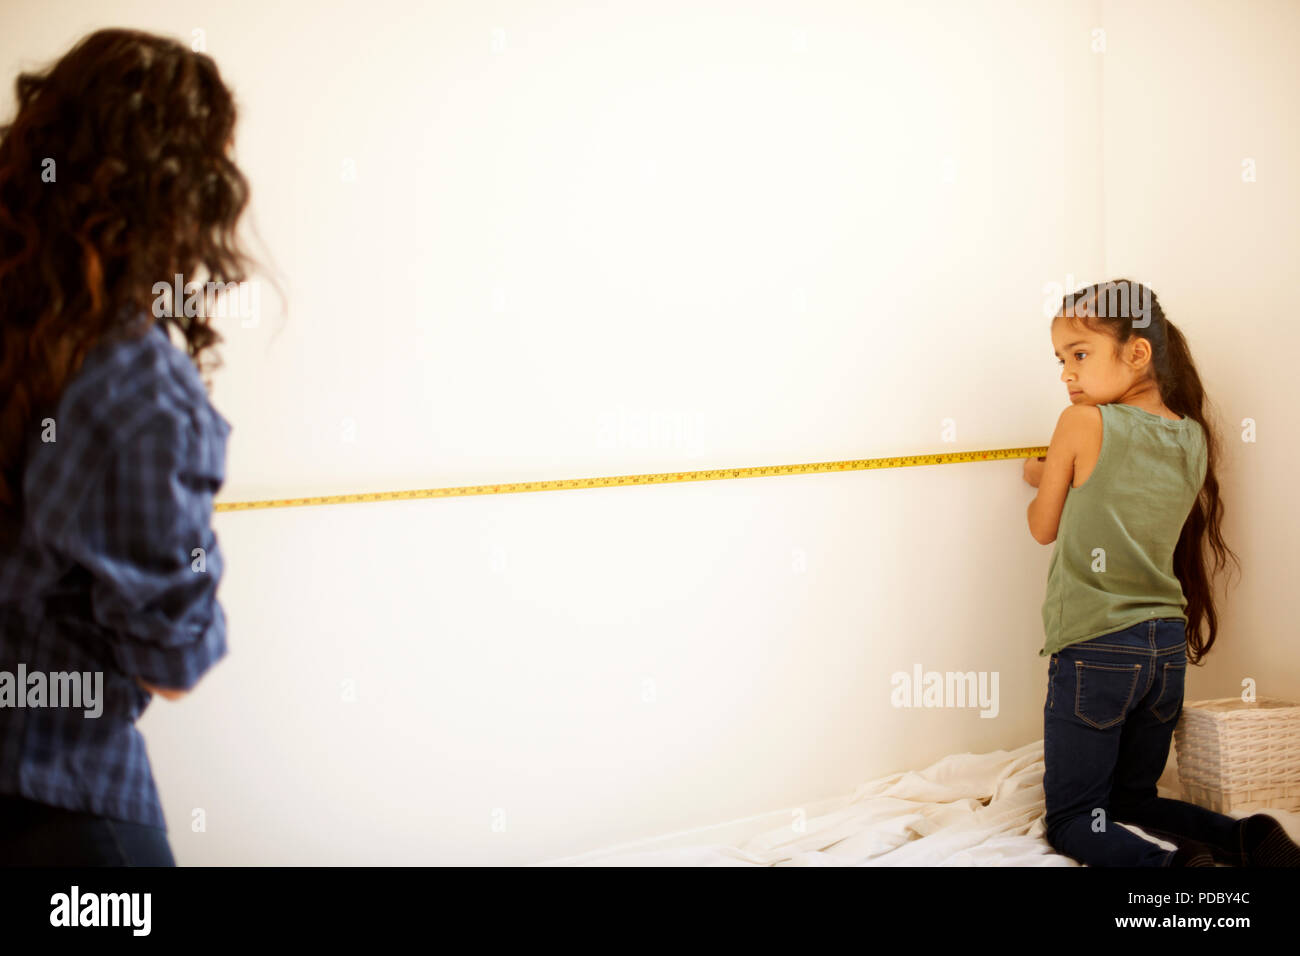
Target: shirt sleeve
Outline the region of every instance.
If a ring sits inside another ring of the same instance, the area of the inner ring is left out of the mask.
[[[105,457],[102,469],[64,525],[58,549],[89,572],[91,606],[95,623],[108,633],[114,660],[121,671],[167,689],[191,689],[208,669],[226,655],[226,621],[216,593],[225,564],[211,524],[212,498],[222,485],[224,444],[206,443],[188,415],[167,410],[154,415]]]

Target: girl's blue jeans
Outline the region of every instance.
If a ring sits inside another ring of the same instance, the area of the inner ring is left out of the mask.
[[[1136,835],[1118,823],[1132,823],[1150,835],[1180,846],[1187,838],[1207,845],[1217,862],[1244,866],[1240,821],[1186,802],[1157,797],[1157,782],[1166,765],[1173,732],[1182,711],[1186,662],[1185,622],[1180,619],[1155,619],[1069,646],[1050,656],[1048,686],[1044,711],[1044,781],[1047,840],[1056,851],[1090,866],[1169,866],[1174,853]]]

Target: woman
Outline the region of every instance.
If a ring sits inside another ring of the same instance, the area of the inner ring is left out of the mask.
[[[157,315],[154,286],[203,269],[211,282],[243,282],[248,260],[235,241],[235,228],[248,200],[248,182],[227,155],[237,108],[212,59],[171,40],[131,30],[103,30],[86,37],[47,71],[17,77],[17,117],[0,131],[0,862],[23,865],[175,865],[143,738],[133,724],[156,693],[175,701],[226,653],[225,620],[216,593],[224,563],[210,524],[213,496],[222,484],[229,425],[209,403],[199,357],[221,340],[203,316]]]

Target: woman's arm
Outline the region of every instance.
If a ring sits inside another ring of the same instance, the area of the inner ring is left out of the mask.
[[[162,407],[149,414],[123,408],[117,416],[134,424],[128,433],[117,436],[107,451],[93,449],[87,436],[103,431],[84,425],[46,454],[48,476],[34,475],[28,504],[50,550],[87,571],[91,618],[104,637],[103,659],[147,691],[176,701],[226,654],[225,618],[216,594],[225,562],[211,524],[212,498],[221,483],[219,438],[201,429],[203,424],[183,408]],[[72,508],[67,505],[69,484],[86,486]]]

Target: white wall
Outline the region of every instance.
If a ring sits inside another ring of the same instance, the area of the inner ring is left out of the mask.
[[[1189,697],[1233,693],[1246,667],[1282,696],[1300,691],[1280,581],[1295,565],[1287,528],[1289,339],[1280,282],[1295,254],[1295,68],[1285,57],[1299,21],[1296,7],[1085,3],[491,3],[107,3],[0,11],[2,75],[59,53],[89,28],[121,23],[187,37],[198,26],[244,108],[235,153],[254,184],[254,224],[290,290],[287,322],[271,307],[255,329],[230,320],[213,400],[234,425],[223,501],[770,464],[1045,444],[1064,401],[1044,310],[1050,289],[1126,272],[1151,283],[1184,329],[1229,420],[1254,415],[1267,439],[1235,451],[1226,480],[1232,537],[1251,573],[1225,614],[1224,653],[1190,679]],[[1011,748],[1041,736],[1045,675],[1040,614],[1049,551],[1028,536],[1020,461],[985,464],[218,514],[231,653],[183,703],[156,701],[142,718],[179,863],[526,863],[801,805],[952,752]],[[892,673],[924,670],[998,672],[999,712],[891,707]],[[1261,181],[1241,186],[1234,163],[1257,155]],[[638,441],[635,418],[678,426]],[[1170,23],[1191,6],[1203,35]],[[207,832],[190,832],[192,808],[206,811]],[[1089,49],[1097,25],[1108,31],[1105,54]]]
[[[1300,701],[1300,662],[1292,597],[1300,558],[1294,531],[1300,524],[1293,479],[1300,470],[1300,407],[1295,398],[1295,354],[1300,338],[1291,299],[1300,252],[1300,125],[1297,121],[1300,67],[1293,53],[1300,38],[1300,5],[1284,0],[1225,5],[1168,1],[1105,4],[1110,45],[1104,61],[1106,272],[1144,276],[1156,289],[1170,319],[1187,330],[1195,359],[1225,425],[1222,491],[1225,501],[1224,535],[1241,560],[1242,572],[1225,579],[1221,636],[1202,673],[1189,672],[1189,697],[1239,695],[1244,680],[1256,681],[1259,694]]]

